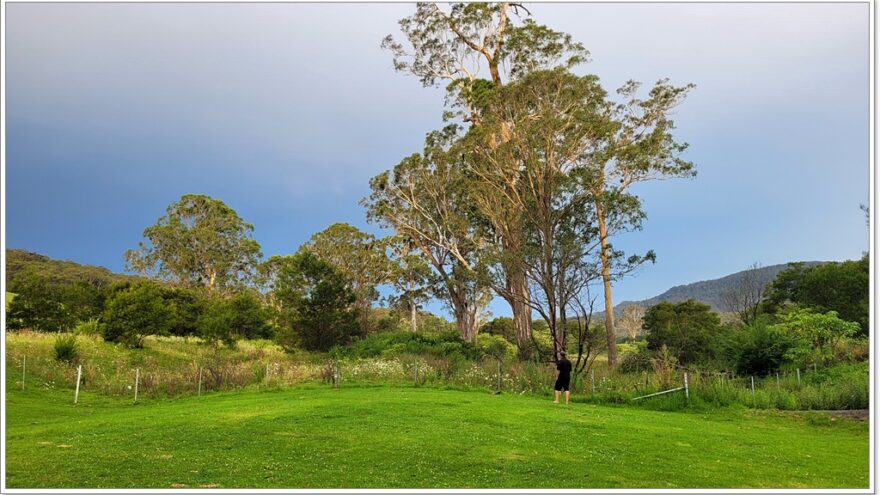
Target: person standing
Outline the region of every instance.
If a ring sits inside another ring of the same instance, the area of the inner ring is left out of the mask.
[[[556,368],[557,370],[555,386],[555,399],[554,403],[559,403],[560,396],[560,392],[565,391],[565,403],[568,404],[570,400],[570,378],[572,366],[571,362],[567,360],[565,351],[560,351],[560,358],[557,362]]]

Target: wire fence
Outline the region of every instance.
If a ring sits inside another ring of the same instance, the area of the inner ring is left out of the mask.
[[[145,398],[173,397],[247,388],[272,389],[292,387],[308,383],[324,383],[334,387],[373,385],[454,387],[503,393],[551,395],[556,370],[551,363],[485,361],[477,362],[418,356],[403,356],[392,358],[327,360],[322,362],[292,361],[277,355],[259,356],[255,359],[238,359],[210,356],[173,366],[154,364],[131,366],[129,362],[82,358],[75,364],[61,362],[44,353],[7,352],[7,379],[18,383],[7,383],[8,390],[25,390],[29,387],[70,390],[79,402],[80,390],[118,397]],[[866,409],[869,401],[867,367],[865,373],[853,372],[840,379],[825,379],[823,368],[784,370],[760,376],[740,376],[733,373],[677,367],[666,373],[648,371],[624,373],[597,367],[572,377],[571,390],[575,401],[603,403],[655,403],[668,407],[686,407],[693,404],[730,405],[736,404],[759,409]]]

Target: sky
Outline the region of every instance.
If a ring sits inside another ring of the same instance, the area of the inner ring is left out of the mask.
[[[143,229],[155,223],[168,205],[188,193],[206,194],[224,201],[250,224],[265,256],[292,253],[313,234],[336,222],[346,222],[379,235],[389,234],[368,223],[358,201],[369,193],[368,180],[421,148],[426,133],[442,126],[443,89],[423,87],[415,77],[393,71],[390,54],[378,46],[386,34],[399,34],[397,20],[414,12],[414,4],[6,3],[5,245],[122,272],[124,252],[141,242]],[[576,69],[579,74],[597,74],[609,93],[631,78],[649,85],[662,78],[697,87],[675,111],[676,138],[691,145],[684,157],[697,165],[698,177],[641,184],[635,188],[648,215],[643,229],[614,239],[615,246],[635,254],[654,249],[658,260],[615,285],[615,301],[647,299],[677,285],[721,277],[759,263],[763,266],[800,260],[840,260],[857,258],[869,248],[869,234],[859,204],[869,201],[869,7],[867,3],[669,3],[527,4],[536,22],[570,34],[591,52],[591,62]],[[495,316],[510,315],[510,307],[498,299],[489,306]]]

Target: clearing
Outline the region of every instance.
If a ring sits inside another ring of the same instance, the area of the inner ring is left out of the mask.
[[[868,423],[814,414],[723,410],[707,412],[662,412],[633,408],[573,404],[567,407],[534,397],[424,388],[358,387],[335,389],[317,384],[283,390],[226,392],[168,400],[150,400],[138,403],[84,392],[76,407],[68,390],[7,390],[7,488],[87,487],[92,488],[396,487],[437,488],[524,487],[577,487],[866,488],[869,480]]]

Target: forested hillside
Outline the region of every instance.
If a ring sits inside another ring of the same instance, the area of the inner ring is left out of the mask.
[[[51,259],[47,256],[19,249],[6,249],[6,282],[8,291],[15,292],[15,286],[17,281],[22,274],[28,272],[35,276],[46,279],[54,283],[63,284],[85,281],[97,285],[105,285],[117,281],[137,278],[133,276],[114,273],[104,267],[84,265],[71,261]]]
[[[634,304],[639,304],[645,307],[649,307],[661,302],[679,302],[691,299],[710,305],[712,309],[721,312],[728,311],[724,303],[724,294],[739,287],[747,274],[752,274],[765,285],[774,280],[778,273],[788,268],[791,264],[780,264],[741,271],[721,278],[674,286],[661,294],[641,301],[624,301],[615,306],[615,314],[619,314],[622,308]],[[802,262],[803,267],[811,267],[826,263],[819,261]]]

